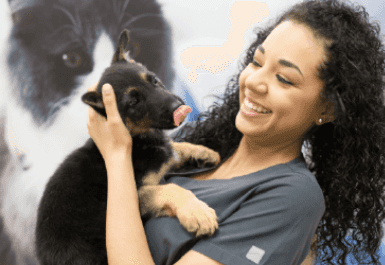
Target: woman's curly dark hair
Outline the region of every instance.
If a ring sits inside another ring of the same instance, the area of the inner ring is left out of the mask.
[[[380,28],[378,24],[369,22],[368,14],[363,7],[336,0],[308,1],[295,5],[279,17],[271,27],[256,30],[256,39],[249,48],[237,75],[233,76],[228,84],[221,104],[214,104],[207,112],[200,114],[194,132],[183,140],[207,146],[219,152],[222,160],[231,155],[239,145],[242,135],[235,127],[235,119],[239,109],[239,77],[241,72],[252,60],[256,47],[264,41],[272,30],[280,23],[288,19],[311,29],[315,37],[325,41],[325,49],[328,59],[319,69],[320,76],[325,81],[324,92],[325,97],[335,104],[336,120],[311,128],[304,138],[308,168],[315,175],[324,194],[326,209],[317,229],[318,241],[313,243],[312,248],[317,257],[316,261],[325,264],[346,264],[346,257],[350,252],[360,264],[380,264],[378,252],[383,236],[383,222],[385,214],[384,195],[385,173],[384,169],[385,131],[384,85],[385,53],[380,36]]]

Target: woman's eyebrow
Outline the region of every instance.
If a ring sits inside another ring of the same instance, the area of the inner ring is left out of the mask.
[[[301,71],[298,66],[293,63],[286,60],[281,59],[277,62],[280,64],[283,66],[284,66],[296,69],[303,77],[303,75]],[[256,48],[263,54],[265,54],[265,49],[261,46],[263,45],[260,45]]]

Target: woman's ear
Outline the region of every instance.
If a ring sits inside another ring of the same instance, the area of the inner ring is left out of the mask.
[[[316,123],[318,124],[316,125],[321,125],[329,122],[333,122],[336,118],[335,113],[335,105],[334,103],[327,100],[328,101],[324,100],[322,108],[323,110],[320,115],[317,119]]]

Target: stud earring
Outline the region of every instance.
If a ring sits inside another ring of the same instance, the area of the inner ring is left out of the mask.
[[[322,123],[322,119],[320,117],[319,122],[321,126]]]

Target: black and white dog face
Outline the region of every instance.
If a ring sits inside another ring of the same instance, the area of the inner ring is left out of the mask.
[[[10,238],[18,258],[17,264],[35,263],[33,251],[35,221],[37,207],[47,181],[59,164],[69,153],[83,144],[88,137],[86,124],[87,116],[87,106],[81,101],[81,97],[91,85],[98,81],[105,68],[109,66],[116,47],[120,32],[124,29],[128,29],[130,33],[130,55],[134,60],[143,64],[160,78],[167,88],[172,88],[173,78],[171,34],[162,14],[159,4],[152,0],[9,0],[10,12],[9,16],[0,18],[11,20],[10,33],[5,44],[6,49],[5,57],[1,59],[1,69],[6,69],[0,75],[2,83],[1,93],[6,98],[5,139],[0,139],[7,143],[10,153],[10,161],[5,172],[0,180],[1,212],[5,231]]]
[[[58,1],[46,0],[40,5],[23,9],[12,14],[14,26],[12,31],[8,61],[10,72],[13,76],[24,76],[15,80],[19,89],[13,91],[24,108],[33,114],[33,118],[36,124],[40,125],[53,123],[62,106],[68,104],[72,95],[78,87],[84,87],[83,80],[99,67],[97,60],[103,60],[97,53],[104,53],[97,48],[105,49],[108,40],[117,40],[121,31],[126,28],[130,31],[131,49],[130,55],[133,59],[144,64],[161,78],[168,87],[172,77],[169,62],[168,38],[166,26],[160,12],[159,5],[152,0],[119,0],[107,1],[103,0],[77,1],[62,0]]]

